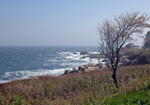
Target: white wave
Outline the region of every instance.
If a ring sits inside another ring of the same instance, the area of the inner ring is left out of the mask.
[[[0,80],[0,84],[3,83],[5,83],[12,80],[20,79],[24,79],[29,78],[34,76],[47,75],[58,76],[64,73],[66,69],[70,69],[72,68],[67,68],[65,69],[59,69],[51,70],[45,69],[33,70],[29,71],[31,70],[23,71],[8,72],[4,73],[4,74]],[[8,80],[3,80],[6,79]]]
[[[90,59],[90,63],[95,63],[96,64],[100,62],[100,60],[96,59]]]
[[[59,60],[55,59],[49,59],[45,61],[43,65],[46,66],[52,64],[50,63],[56,64],[60,62]]]
[[[96,58],[94,59],[95,58],[91,59],[87,56],[89,55],[80,55],[80,52],[73,52],[75,53],[71,52],[60,52],[62,53],[57,53],[59,54],[63,57],[69,60],[70,60],[74,61],[72,60],[81,61],[79,64],[80,65],[76,65],[78,66],[83,64],[94,63],[100,63],[101,61]],[[62,63],[62,66],[67,66],[72,64],[66,61],[65,63]],[[99,52],[89,52],[92,54],[99,54]],[[76,64],[75,62],[74,64]]]
[[[90,54],[100,54],[100,52],[90,52]]]
[[[3,80],[0,80],[0,84],[5,83],[10,81]]]
[[[79,60],[89,62],[90,60],[90,58],[88,57],[86,57]]]
[[[81,57],[80,52],[60,52],[62,53],[58,53],[58,54],[67,59],[72,60],[79,60],[82,56]]]
[[[43,69],[38,69],[40,70],[36,70],[28,71],[30,70],[26,71],[22,71],[10,72],[6,72],[3,77],[9,77],[14,75],[17,76],[22,76],[24,79],[24,77],[28,77],[42,75],[48,75],[46,74],[56,76],[63,74],[66,69],[57,69],[53,70]]]
[[[71,62],[73,63],[69,62],[67,63],[63,63],[60,65],[64,66],[68,67],[68,66],[73,68],[77,68],[78,66],[88,64],[87,62]]]
[[[69,55],[73,53],[71,52],[58,52],[58,54],[63,55]]]
[[[102,64],[106,64],[107,63],[102,60],[108,60],[106,59],[100,59],[100,61]]]

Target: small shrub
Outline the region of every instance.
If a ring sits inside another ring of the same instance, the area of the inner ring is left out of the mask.
[[[149,83],[147,87],[148,87],[149,90],[150,88],[150,84]]]
[[[15,105],[23,105],[25,101],[24,100],[21,96],[14,96],[10,99],[12,104]]]

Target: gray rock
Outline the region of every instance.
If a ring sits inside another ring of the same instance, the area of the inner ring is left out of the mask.
[[[68,74],[72,72],[72,70],[65,70],[64,74]]]
[[[106,64],[102,64],[100,68],[101,70],[107,68]]]
[[[93,63],[90,63],[85,66],[87,67],[96,67],[97,65]]]
[[[150,58],[146,58],[145,61],[147,64],[150,64]]]
[[[65,70],[65,73],[63,74],[75,73],[79,73],[92,71],[97,70],[101,70],[107,67],[106,66],[105,64],[98,63],[100,64],[89,63],[91,64],[84,65],[80,65],[77,70],[77,68],[75,68],[71,69],[73,70]]]
[[[109,61],[105,59],[103,60],[101,61],[103,62],[107,62]]]
[[[80,65],[78,68],[79,71],[82,71],[86,69],[85,65]]]
[[[80,55],[85,55],[89,54],[89,51],[82,51],[81,50]]]
[[[79,70],[77,68],[73,68],[74,71]]]
[[[80,58],[83,59],[89,56],[84,56]]]
[[[86,69],[81,72],[89,72],[91,70],[88,69]]]
[[[100,54],[89,54],[89,58],[100,58]]]
[[[133,59],[135,60],[131,61],[131,65],[137,65],[138,63],[137,59]]]
[[[100,63],[96,64],[98,67],[101,67],[102,65],[103,64]]]
[[[90,71],[99,70],[99,67],[88,67],[89,72]]]
[[[118,65],[120,66],[126,66],[131,65],[131,61],[129,60],[125,60]]]
[[[79,70],[73,70],[69,73],[74,73],[79,72]]]
[[[73,54],[79,54],[75,52],[74,52]]]
[[[123,56],[120,58],[120,62],[125,62],[123,61],[128,60],[128,56]]]

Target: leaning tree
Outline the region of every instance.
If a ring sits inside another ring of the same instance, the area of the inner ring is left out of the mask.
[[[108,60],[107,66],[112,72],[112,77],[115,85],[118,89],[117,74],[117,70],[120,57],[120,50],[123,46],[125,44],[129,41],[133,40],[133,35],[138,34],[136,35],[140,35],[143,32],[144,28],[150,28],[150,24],[148,22],[150,18],[147,14],[143,13],[142,15],[140,12],[133,12],[129,13],[124,13],[118,16],[114,16],[113,20],[107,20],[103,21],[103,23],[98,25],[99,40],[99,44],[101,52],[102,53],[105,55]]]

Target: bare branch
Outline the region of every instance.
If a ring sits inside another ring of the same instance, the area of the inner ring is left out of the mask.
[[[109,60],[108,65],[109,69],[114,73],[116,73],[117,67],[118,67],[118,63],[120,58],[119,57],[120,50],[125,43],[130,40],[132,40],[133,33],[134,34],[142,33],[144,28],[150,28],[150,24],[148,22],[150,19],[150,17],[146,14],[145,13],[141,14],[141,13],[137,11],[138,12],[129,13],[125,13],[115,17],[114,15],[114,21],[109,20],[105,20],[102,24],[98,26],[98,31],[100,40],[99,43],[101,50],[101,51],[108,59]]]

